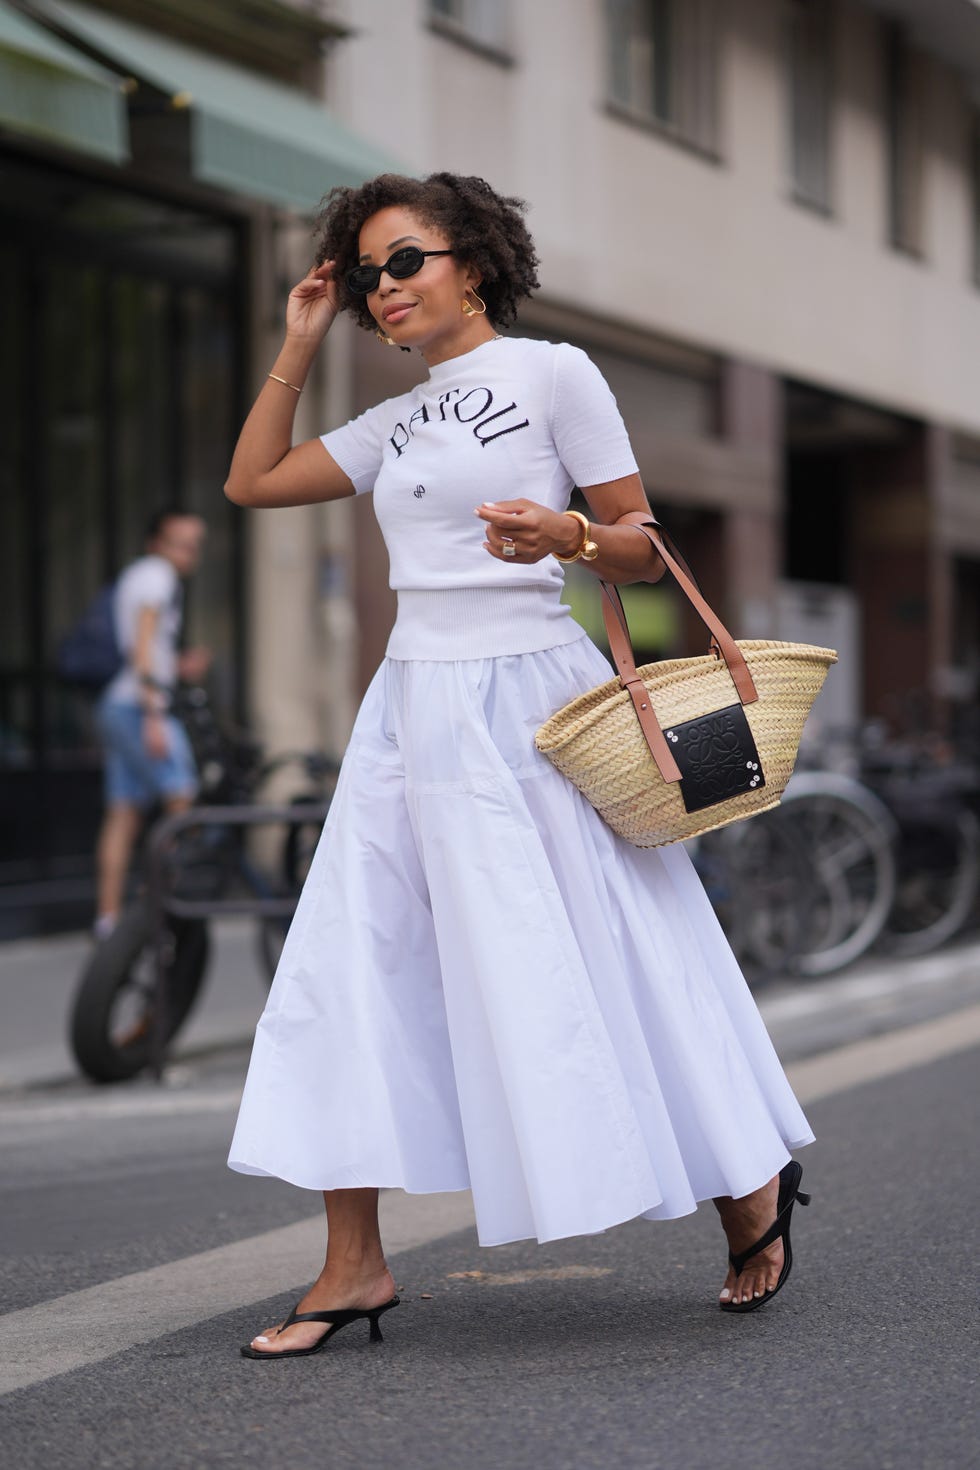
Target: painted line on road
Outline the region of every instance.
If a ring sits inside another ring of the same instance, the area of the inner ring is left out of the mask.
[[[933,1020],[846,1045],[833,1051],[801,1060],[787,1067],[787,1075],[800,1102],[806,1104],[946,1057],[980,1044],[980,1005],[974,1005]]]
[[[0,1342],[6,1350],[0,1361],[0,1396],[103,1361],[128,1349],[283,1292],[285,1283],[306,1282],[324,1244],[323,1215],[75,1292],[0,1317]],[[978,1004],[943,1018],[853,1044],[799,1062],[786,1069],[795,1091],[804,1105],[980,1045],[980,1008]],[[400,1253],[472,1226],[474,1219],[469,1193],[412,1196],[395,1191],[383,1195],[382,1216],[387,1251],[393,1262]]]
[[[106,1359],[128,1349],[288,1290],[290,1283],[309,1282],[312,1263],[322,1258],[325,1239],[322,1211],[313,1218],[62,1296],[0,1317],[0,1396]],[[382,1198],[382,1221],[387,1253],[393,1262],[400,1253],[475,1224],[469,1192],[412,1196],[393,1191]]]
[[[234,1112],[241,1101],[243,1082],[233,1087],[212,1091],[169,1092],[164,1088],[154,1092],[99,1094],[74,1097],[70,1100],[38,1104],[31,1098],[3,1099],[0,1126],[10,1122],[20,1133],[25,1127],[53,1123],[166,1118],[194,1114]]]

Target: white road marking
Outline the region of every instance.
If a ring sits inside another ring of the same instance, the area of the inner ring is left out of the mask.
[[[282,1292],[289,1283],[306,1282],[325,1244],[322,1216],[113,1280],[0,1316],[0,1341],[5,1349],[0,1364],[0,1395],[100,1362],[128,1349]],[[980,1044],[980,1004],[942,1018],[849,1045],[793,1064],[787,1074],[803,1104],[929,1063]],[[474,1224],[469,1193],[415,1196],[392,1192],[383,1196],[383,1229],[389,1257],[456,1232]],[[228,1095],[215,1096],[215,1106],[228,1106]],[[170,1097],[159,1101],[192,1103],[192,1098]]]
[[[232,1112],[238,1107],[242,1093],[242,1083],[212,1092],[198,1091],[174,1092],[164,1089],[135,1093],[126,1091],[88,1094],[68,1100],[38,1104],[26,1098],[3,1099],[0,1124],[16,1122],[18,1131],[33,1124],[98,1121],[103,1122],[114,1119],[141,1119],[164,1118],[193,1114]]]
[[[310,1219],[68,1294],[0,1317],[0,1394],[5,1394],[104,1360],[123,1351],[288,1290],[292,1284],[309,1282],[312,1264],[322,1257],[325,1238],[322,1212]],[[469,1192],[413,1196],[394,1192],[383,1197],[382,1222],[389,1258],[475,1223]],[[270,1323],[257,1320],[254,1332]]]
[[[800,1102],[806,1104],[897,1073],[921,1066],[980,1044],[980,1005],[975,1005],[924,1023],[846,1045],[833,1051],[801,1060],[787,1067],[787,1074]]]

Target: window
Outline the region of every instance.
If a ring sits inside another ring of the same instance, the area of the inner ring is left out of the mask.
[[[501,60],[509,61],[508,0],[430,0],[429,10],[432,26],[440,33],[465,42]]]
[[[922,103],[916,59],[899,24],[887,24],[885,32],[885,117],[887,157],[888,237],[893,248],[915,255],[922,254],[922,153],[921,124]]]
[[[717,147],[716,0],[607,0],[608,92],[610,107],[615,111],[654,125],[712,155]]]
[[[670,0],[610,0],[610,88],[612,100],[631,110],[666,123],[670,120],[670,71],[668,63],[670,10]]]
[[[787,59],[789,106],[789,163],[792,194],[799,201],[829,213],[831,206],[830,175],[830,130],[832,83],[832,33],[829,7],[825,0],[789,0],[787,11]]]

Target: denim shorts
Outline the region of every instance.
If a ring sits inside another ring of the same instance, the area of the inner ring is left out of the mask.
[[[146,752],[143,742],[143,711],[139,706],[103,699],[98,706],[97,718],[104,749],[104,783],[106,804],[125,803],[147,808],[156,801],[181,796],[193,798],[197,791],[198,779],[194,758],[187,735],[182,725],[172,716],[165,716],[169,753],[162,759],[153,758]]]

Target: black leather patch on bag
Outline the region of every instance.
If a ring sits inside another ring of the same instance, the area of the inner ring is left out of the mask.
[[[755,743],[741,702],[663,729],[682,776],[680,788],[686,811],[691,814],[744,793],[757,790],[765,785],[765,778]]]

